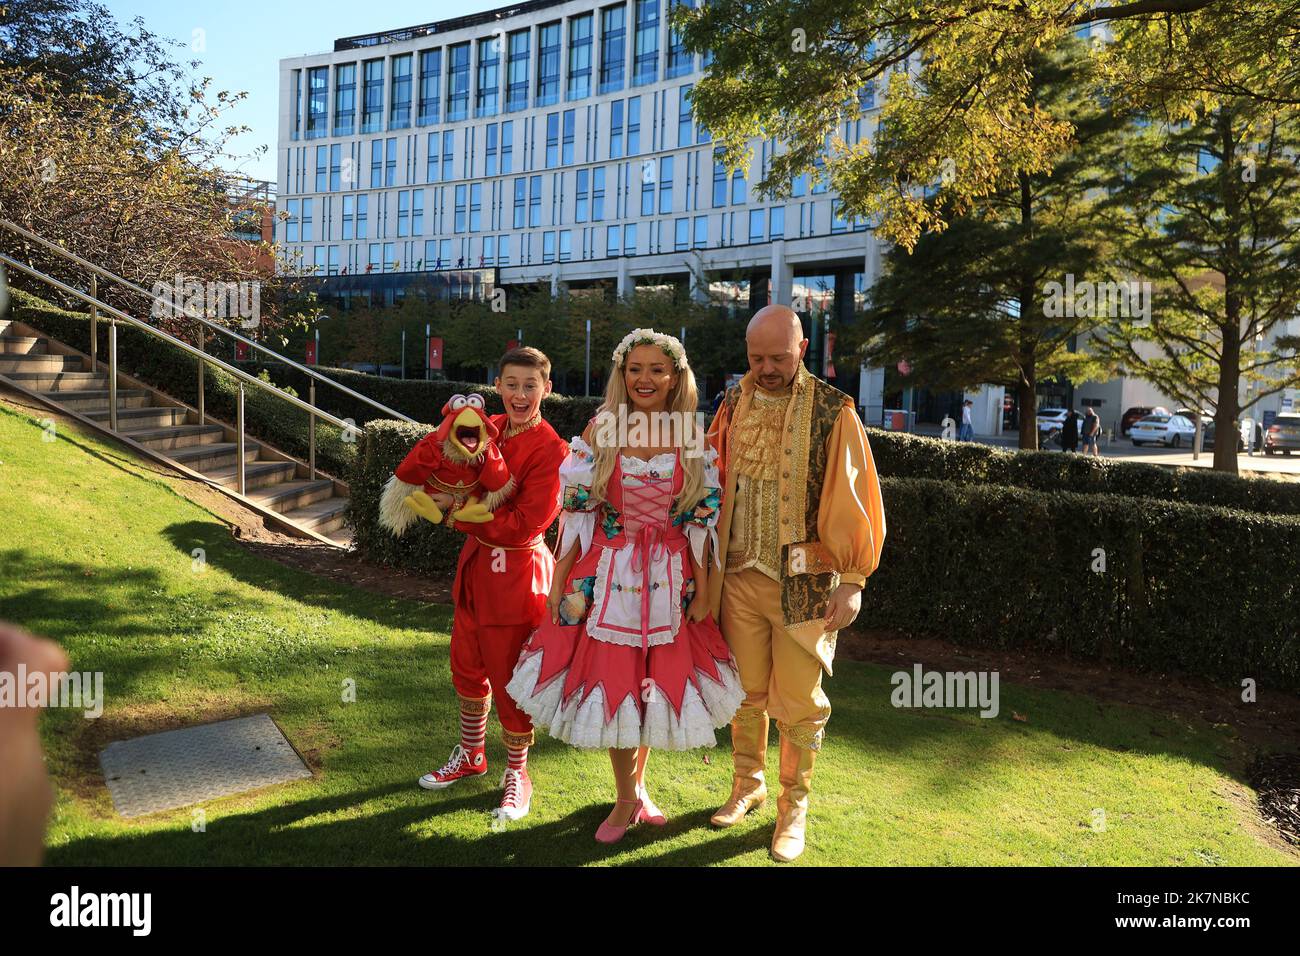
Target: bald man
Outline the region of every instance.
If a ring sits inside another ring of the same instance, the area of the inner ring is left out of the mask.
[[[769,305],[755,314],[746,331],[749,373],[727,393],[709,431],[710,442],[716,450],[724,492],[718,529],[720,555],[725,555],[725,575],[709,575],[709,604],[737,661],[746,697],[732,724],[734,777],[732,795],[710,820],[716,827],[731,827],[766,801],[765,768],[770,717],[780,733],[780,795],[770,854],[778,861],[791,862],[804,850],[808,800],[814,764],[832,708],[821,686],[822,672],[831,673],[837,631],[856,619],[866,578],[877,568],[886,532],[878,477],[863,427],[850,398],[809,373],[802,362],[808,346],[798,317],[788,306]]]

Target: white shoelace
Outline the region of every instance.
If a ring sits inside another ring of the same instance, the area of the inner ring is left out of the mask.
[[[522,778],[522,772],[515,769],[506,769],[504,777],[504,792],[502,806],[509,806],[517,809],[521,801],[519,792]]]
[[[456,744],[447,763],[433,775],[439,777],[449,775],[457,771],[468,759],[468,754],[460,744]]]

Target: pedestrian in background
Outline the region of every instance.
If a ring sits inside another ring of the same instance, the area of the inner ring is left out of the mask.
[[[1100,430],[1100,420],[1093,406],[1088,406],[1082,428],[1082,450],[1085,455],[1099,456],[1099,450],[1098,446]]]
[[[1071,409],[1063,424],[1060,440],[1063,452],[1076,452],[1078,447],[1080,417],[1076,411]]]
[[[973,431],[972,412],[973,402],[970,400],[964,400],[962,408],[962,416],[958,439],[960,441],[973,441]]]

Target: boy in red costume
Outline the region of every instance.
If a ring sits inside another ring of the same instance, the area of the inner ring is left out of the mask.
[[[430,520],[438,520],[466,534],[453,586],[454,612],[450,652],[453,683],[460,702],[460,739],[446,764],[420,778],[420,787],[436,790],[488,772],[485,748],[486,727],[494,690],[508,761],[502,780],[503,798],[493,815],[516,821],[529,811],[532,789],[526,762],[533,735],[531,720],[505,692],[524,642],[544,617],[555,562],[542,537],[559,513],[560,469],[569,447],[540,416],[540,403],[551,391],[549,359],[538,349],[522,347],[509,350],[502,358],[496,385],[507,411],[488,419],[500,434],[494,439],[511,477],[504,490],[487,504],[463,504],[447,492],[427,497],[436,508],[411,502],[412,509]],[[405,484],[407,495],[424,491],[421,485]]]

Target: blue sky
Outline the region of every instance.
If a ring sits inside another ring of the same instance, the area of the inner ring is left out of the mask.
[[[248,125],[252,132],[232,141],[230,149],[238,156],[225,164],[255,178],[276,179],[275,149],[277,132],[278,61],[285,57],[332,50],[335,38],[385,30],[456,17],[505,5],[509,0],[436,0],[422,3],[394,0],[373,7],[364,3],[316,0],[306,3],[284,3],[277,0],[176,3],[159,0],[102,0],[123,27],[140,16],[148,29],[164,37],[185,42],[175,55],[177,61],[202,60],[196,75],[213,77],[213,90],[247,91],[249,97],[226,114],[224,125]],[[197,30],[201,30],[202,52],[191,51]],[[264,156],[249,157],[260,144],[270,148]]]

